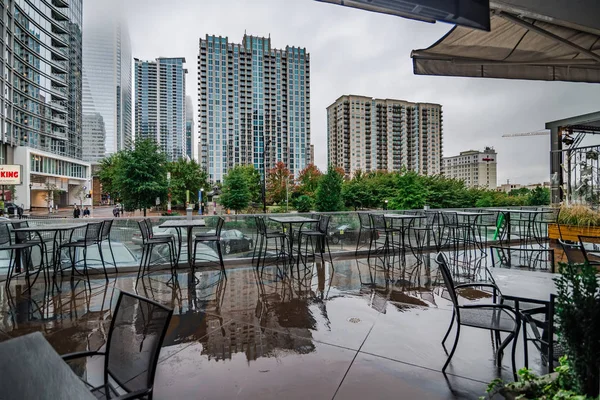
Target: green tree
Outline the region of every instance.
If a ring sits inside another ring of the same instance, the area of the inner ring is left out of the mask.
[[[319,212],[329,212],[342,211],[344,208],[344,203],[342,199],[342,194],[343,176],[334,168],[330,165],[326,174],[320,179],[316,194],[316,207]]]
[[[279,161],[274,168],[268,171],[267,178],[267,200],[270,204],[277,203],[280,205],[286,201],[289,195],[293,194],[294,188],[293,177],[288,169],[283,162]]]
[[[297,181],[297,192],[300,194],[309,196],[314,198],[318,185],[319,181],[323,174],[314,164],[310,164],[300,172]]]
[[[166,175],[167,171],[166,167],[167,163],[165,155],[159,149],[155,142],[148,140],[137,140],[135,143],[135,149],[131,151],[125,151],[120,153],[119,160],[113,182],[115,188],[122,198],[126,210],[143,209],[146,215],[146,209],[155,205],[155,198],[165,199],[168,191]]]
[[[313,200],[310,196],[306,195],[301,195],[295,199],[294,204],[298,212],[310,212],[312,208],[314,203]]]
[[[186,190],[190,190],[190,198],[193,202],[197,197],[198,191],[202,188],[208,191],[210,187],[207,174],[195,160],[190,161],[184,158],[179,158],[178,161],[167,163],[167,169],[171,174],[170,186],[172,203],[177,204],[184,204],[186,200]]]
[[[428,191],[424,183],[423,177],[418,175],[416,172],[411,171],[396,175],[395,180],[395,184],[396,190],[394,196],[389,203],[388,207],[392,209],[413,209],[422,208],[426,203]]]
[[[356,210],[364,208],[371,208],[375,202],[374,197],[369,184],[369,176],[359,171],[357,171],[352,179],[344,181],[342,188],[342,197],[346,207],[350,207]]]
[[[220,198],[220,203],[226,208],[234,210],[237,212],[247,207],[250,201],[250,192],[243,167],[237,166],[228,171],[227,175],[224,177],[224,181]]]
[[[100,182],[102,186],[102,192],[108,194],[113,199],[117,199],[119,196],[119,190],[117,182],[117,175],[119,172],[119,164],[122,158],[122,151],[117,153],[114,153],[100,161],[100,168],[98,176]]]
[[[528,204],[532,206],[549,205],[551,200],[550,195],[550,189],[539,186],[533,189],[529,195]]]
[[[239,166],[247,182],[250,195],[250,202],[262,203],[262,183],[260,173],[252,164],[247,165]]]

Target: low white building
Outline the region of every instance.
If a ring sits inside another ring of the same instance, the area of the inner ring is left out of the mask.
[[[23,204],[24,209],[37,208],[47,208],[51,206],[67,207],[75,204],[84,206],[91,205],[91,199],[85,196],[91,192],[91,165],[80,160],[60,156],[28,147],[20,146],[12,149],[13,156],[12,164],[22,165],[22,185],[15,185],[16,204]]]
[[[491,147],[486,147],[484,151],[470,150],[461,152],[458,156],[444,157],[442,164],[442,174],[447,177],[456,179],[463,180],[468,187],[479,187],[493,189],[497,188],[497,152]]]

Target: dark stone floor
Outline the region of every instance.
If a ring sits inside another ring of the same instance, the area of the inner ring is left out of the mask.
[[[53,293],[39,281],[29,293],[24,293],[23,282],[13,282],[8,293],[0,288],[0,341],[35,331],[41,331],[59,354],[99,348],[104,345],[119,290],[131,291],[171,306],[175,310],[161,354],[156,376],[155,399],[230,399],[234,398],[287,399],[422,399],[475,398],[485,394],[486,383],[497,377],[512,380],[509,351],[503,359],[502,367],[496,368],[492,335],[484,330],[463,327],[458,348],[445,377],[440,371],[447,357],[440,343],[450,321],[452,306],[434,262],[427,255],[419,261],[412,257],[394,260],[391,266],[384,268],[381,262],[356,259],[302,265],[290,276],[289,266],[268,266],[261,272],[250,266],[227,269],[226,276],[217,271],[196,272],[195,280],[188,271],[179,273],[177,279],[169,282],[170,274],[158,272],[136,283],[135,275],[121,274],[107,284],[102,280],[93,280],[89,289],[83,281],[61,282],[62,291]],[[460,300],[467,302],[489,300],[487,293],[471,291]],[[530,368],[541,369],[539,354],[530,350]],[[90,378],[99,368],[98,360],[92,360],[86,365]],[[523,366],[522,344],[518,344],[517,367]]]

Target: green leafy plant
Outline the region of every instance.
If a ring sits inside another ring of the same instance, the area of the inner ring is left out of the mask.
[[[310,196],[306,195],[301,195],[294,201],[294,205],[298,212],[310,212],[311,208],[312,208],[314,203],[312,198]]]
[[[518,381],[514,382],[506,383],[501,379],[497,378],[490,382],[486,391],[489,397],[493,398],[495,394],[500,394],[508,398],[523,399],[558,400],[585,400],[589,398],[573,390],[575,378],[566,356],[562,356],[559,361],[560,365],[556,369],[554,374],[550,375],[539,376],[535,374],[527,368],[523,368],[518,371]]]
[[[556,315],[558,323],[559,340],[569,358],[569,362],[575,378],[575,388],[581,393],[595,397],[599,396],[600,378],[600,286],[598,281],[596,267],[589,265],[572,265],[560,263],[559,266],[561,274],[555,280],[557,290],[556,307]]]

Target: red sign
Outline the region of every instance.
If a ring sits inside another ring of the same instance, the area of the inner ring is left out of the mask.
[[[18,185],[22,184],[21,165],[0,165],[0,185]]]

